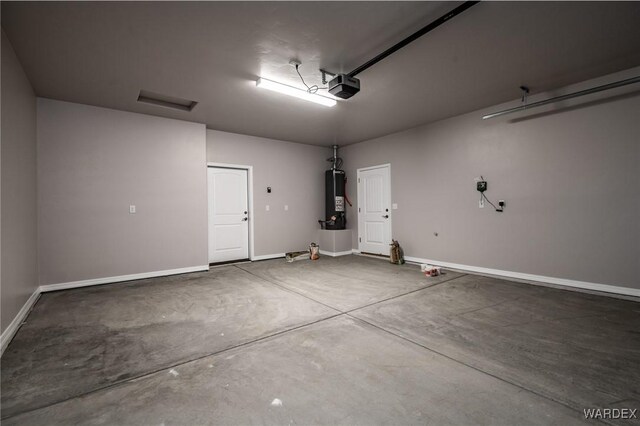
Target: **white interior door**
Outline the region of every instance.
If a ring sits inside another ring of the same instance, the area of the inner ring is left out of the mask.
[[[243,259],[248,259],[249,238],[248,229],[248,170],[214,167],[208,167],[208,192],[209,242],[209,262],[213,263]]]
[[[359,248],[361,252],[374,254],[389,255],[391,239],[391,216],[390,165],[384,165],[358,170],[358,218]]]

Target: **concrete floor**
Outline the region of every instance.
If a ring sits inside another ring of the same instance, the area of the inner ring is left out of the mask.
[[[435,278],[425,278],[416,266],[395,266],[380,260],[356,256],[286,263],[282,259],[216,268],[206,272],[43,294],[1,359],[2,425],[25,424],[411,424],[584,424],[583,408],[640,408],[640,303],[450,272]]]

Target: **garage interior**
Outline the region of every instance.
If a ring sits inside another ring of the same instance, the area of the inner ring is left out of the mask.
[[[2,2],[1,182],[1,422],[6,425],[131,424],[149,425],[250,424],[613,424],[640,424],[640,281],[636,273],[640,253],[640,2]],[[394,262],[391,242],[399,241],[403,260]],[[319,259],[309,259],[311,243],[319,244]]]

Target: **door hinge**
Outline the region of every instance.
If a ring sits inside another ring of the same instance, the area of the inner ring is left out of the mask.
[[[360,178],[358,178],[358,183],[360,183]]]
[[[358,212],[361,212],[361,208],[358,208]]]
[[[359,242],[361,242],[361,238],[359,238]]]

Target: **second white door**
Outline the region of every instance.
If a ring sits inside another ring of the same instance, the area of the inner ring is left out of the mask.
[[[213,263],[245,259],[249,258],[248,209],[248,170],[216,167],[208,167],[208,174],[209,262]]]
[[[361,252],[382,255],[389,255],[391,239],[391,222],[390,165],[384,165],[358,170],[358,210],[359,248]]]

